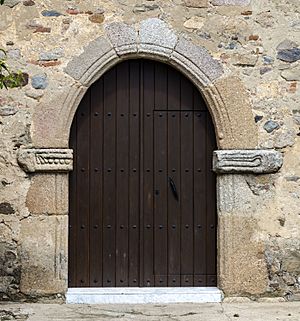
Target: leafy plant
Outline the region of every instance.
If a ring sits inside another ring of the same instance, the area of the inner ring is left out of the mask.
[[[6,63],[6,54],[5,50],[0,48],[0,54],[1,52],[4,54],[4,58],[0,58],[0,89],[6,88],[12,88],[20,86],[25,85],[26,81],[26,75],[20,72],[16,73],[15,72],[11,72],[9,68]],[[0,5],[4,4],[5,0],[0,0]]]
[[[5,61],[6,56],[6,52],[2,49],[0,47],[0,52],[4,53],[4,58],[0,58],[0,89],[6,88],[13,88],[21,86],[27,84],[28,80],[29,79],[26,79],[27,75],[21,72],[11,72]]]

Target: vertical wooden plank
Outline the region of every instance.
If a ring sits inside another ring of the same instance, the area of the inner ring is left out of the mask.
[[[181,193],[180,191],[181,199],[181,286],[193,286],[193,278],[194,268],[193,264],[194,240],[194,206],[193,202],[194,192],[193,180],[194,176],[193,141],[194,137],[193,126],[193,111],[183,111],[193,109],[193,88],[186,78],[182,77],[181,82],[181,163]]]
[[[129,119],[132,117],[138,118],[137,112],[133,115],[129,114],[129,62],[124,62],[116,67],[117,77],[117,95],[116,118],[116,158],[117,162],[116,171],[116,235],[116,286],[125,287],[129,286],[128,285],[128,219],[129,199],[128,180],[129,176],[138,176],[137,168],[129,168]]]
[[[88,90],[83,99],[81,104],[82,108],[78,115],[77,130],[77,148],[78,152],[77,157],[77,193],[76,197],[77,201],[77,226],[76,249],[78,253],[76,262],[77,278],[76,282],[79,287],[86,287],[90,286],[89,279],[89,208],[90,210],[89,193],[90,189],[89,182],[90,169],[89,164],[90,136],[90,90]]]
[[[180,278],[180,203],[180,194],[176,200],[176,196],[172,191],[171,184],[174,183],[178,193],[180,190],[180,117],[180,111],[169,111],[168,114],[168,180],[168,287],[180,286],[181,281]],[[180,74],[173,69],[169,68],[168,73],[168,110],[180,110]]]
[[[168,132],[167,128],[168,124],[168,119],[167,112],[156,112],[154,122],[155,122],[154,145],[154,187],[155,191],[154,204],[154,258],[155,285],[160,287],[167,286],[168,282],[168,198],[168,156]],[[155,63],[155,110],[167,110],[168,102],[168,88],[167,65],[159,63]]]
[[[206,128],[207,118],[206,120],[207,112],[200,111],[201,107],[200,95],[195,89],[194,94],[194,107],[195,111],[194,114],[194,168],[194,255],[194,286],[206,286],[206,235],[207,231],[206,220],[207,213],[206,202],[206,166],[207,156],[205,152],[206,148]]]
[[[139,233],[140,229],[140,171],[140,120],[140,65],[139,61],[129,61],[129,115],[130,113],[129,122],[129,168],[137,170],[131,175],[129,175],[129,286],[136,287],[140,285],[139,273],[140,263],[140,257],[139,252],[141,244],[140,243],[140,237]]]
[[[103,180],[102,161],[103,163],[103,78],[102,78],[91,87],[91,112],[90,116],[91,120],[90,166],[90,245],[90,287],[98,287],[102,286],[102,226]]]
[[[207,286],[217,286],[216,273],[216,237],[217,229],[216,206],[216,180],[214,172],[212,170],[212,158],[213,152],[216,148],[216,144],[213,125],[212,120],[208,113],[207,120],[206,150],[207,165],[206,176],[207,187],[206,185],[207,194],[206,192],[207,206]]]
[[[143,165],[142,169],[143,173],[143,180],[142,184],[143,192],[143,216],[141,224],[143,226],[141,235],[142,247],[142,251],[141,255],[142,259],[141,266],[141,270],[143,277],[141,281],[141,286],[149,286],[153,287],[155,285],[154,280],[154,231],[153,233],[154,226],[153,211],[154,197],[153,193],[154,189],[154,162],[153,149],[154,139],[153,116],[153,112],[155,104],[155,94],[154,63],[147,61],[143,61],[141,71],[141,82],[142,80],[141,88],[143,115],[143,160],[142,158]]]
[[[104,155],[103,164],[103,180],[104,184],[103,195],[103,287],[110,287],[115,286],[116,258],[115,254],[116,250],[115,234],[116,222],[115,216],[116,214],[116,69],[114,68],[104,75],[104,127],[103,150]]]
[[[76,176],[77,168],[77,114],[76,112],[72,125],[70,133],[70,141],[69,145],[72,150],[73,148],[73,154],[74,160],[73,171],[69,175],[69,184],[70,188],[69,193],[69,239],[68,268],[68,287],[77,287],[76,280],[76,262],[77,258],[76,243],[77,230],[76,226],[77,220],[77,208],[76,204],[77,186],[77,174]],[[78,109],[80,109],[81,103]]]
[[[155,286],[167,286],[168,282],[168,232],[167,234],[168,226],[168,202],[167,204],[168,196],[167,150],[168,136],[167,122],[167,112],[157,111],[154,115],[154,195],[154,263]]]

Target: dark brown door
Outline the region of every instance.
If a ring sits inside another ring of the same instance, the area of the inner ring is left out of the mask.
[[[148,60],[129,60],[114,67],[93,84],[84,97],[76,113],[71,130],[70,147],[74,149],[74,170],[70,176],[69,276],[69,287],[129,287],[216,286],[216,210],[215,177],[211,169],[212,153],[216,146],[212,121],[204,101],[194,85],[180,73],[168,65]]]

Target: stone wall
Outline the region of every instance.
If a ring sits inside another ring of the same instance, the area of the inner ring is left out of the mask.
[[[300,92],[300,8],[297,0],[139,0],[94,0],[90,1],[76,0],[67,1],[55,0],[6,0],[6,5],[0,8],[0,47],[7,49],[9,65],[29,75],[29,83],[21,88],[0,91],[0,299],[20,299],[65,294],[67,273],[67,174],[26,174],[17,163],[17,153],[24,148],[67,148],[68,129],[64,132],[65,140],[59,141],[52,135],[61,111],[56,109],[62,102],[76,105],[79,99],[69,102],[67,93],[74,91],[83,94],[87,86],[65,72],[91,43],[107,33],[107,27],[113,23],[123,22],[137,31],[146,19],[159,17],[178,38],[182,37],[207,52],[222,68],[222,73],[214,84],[216,92],[222,92],[223,102],[231,108],[230,121],[234,130],[231,138],[229,131],[221,134],[218,126],[222,113],[214,117],[220,148],[248,148],[277,149],[284,154],[283,168],[276,174],[255,175],[247,174],[223,174],[218,177],[219,248],[219,285],[226,295],[258,297],[265,296],[283,296],[290,300],[300,299],[300,162],[299,158]]]

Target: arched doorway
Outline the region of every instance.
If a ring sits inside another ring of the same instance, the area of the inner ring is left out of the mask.
[[[69,287],[145,287],[216,286],[216,210],[215,177],[212,171],[212,153],[216,146],[212,121],[204,101],[196,88],[186,77],[168,65],[153,61],[140,59],[124,61],[112,68],[90,87],[81,102],[74,119],[71,131],[70,146],[74,151],[74,170],[70,176],[69,276]]]

